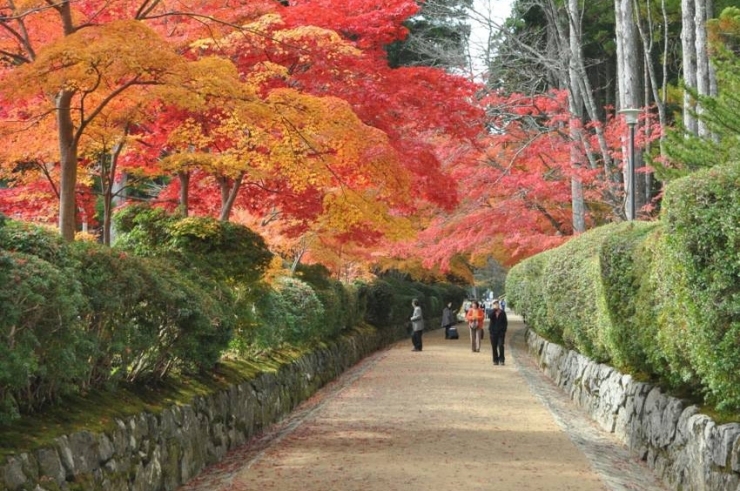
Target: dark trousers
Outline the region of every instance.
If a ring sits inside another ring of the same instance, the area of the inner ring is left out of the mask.
[[[411,336],[414,349],[421,351],[422,349],[422,337],[423,331],[419,330],[421,331],[413,331]]]
[[[492,347],[493,355],[493,363],[501,363],[505,362],[505,336],[506,332],[498,330],[490,332],[490,339]]]

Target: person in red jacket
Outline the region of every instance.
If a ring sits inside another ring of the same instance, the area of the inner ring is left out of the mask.
[[[466,314],[466,320],[468,323],[471,341],[471,348],[473,352],[480,352],[480,344],[482,331],[485,318],[485,312],[480,306],[478,301],[473,301],[471,306]]]

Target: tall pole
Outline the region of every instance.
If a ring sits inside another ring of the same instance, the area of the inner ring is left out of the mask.
[[[629,154],[629,220],[635,220],[635,200],[636,196],[635,189],[635,185],[636,181],[635,176],[635,151],[634,147],[635,131],[635,124],[631,123],[629,126],[630,131]]]
[[[634,147],[635,133],[635,129],[641,109],[629,108],[618,111],[625,116],[625,121],[629,128],[629,157],[627,179],[628,206],[627,215],[628,220],[632,221],[636,219],[635,206],[636,195],[635,190],[635,151]]]

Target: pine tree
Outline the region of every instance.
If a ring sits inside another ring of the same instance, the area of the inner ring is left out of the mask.
[[[473,0],[429,0],[421,4],[421,9],[417,15],[408,20],[405,24],[409,31],[409,35],[405,40],[392,43],[386,48],[390,66],[394,68],[401,66],[433,66],[445,68],[459,68],[466,65],[466,48],[471,29],[468,19],[467,8],[471,7]]]

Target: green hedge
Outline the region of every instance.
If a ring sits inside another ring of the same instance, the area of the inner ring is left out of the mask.
[[[722,410],[740,410],[740,163],[702,171],[671,183],[666,190],[661,221],[657,223],[631,222],[601,227],[573,239],[563,246],[523,261],[509,272],[506,288],[509,305],[524,315],[529,324],[547,338],[575,349],[597,360],[608,362],[622,370],[650,377],[676,391],[701,397]]]
[[[170,261],[179,263],[195,276],[204,276],[226,282],[251,283],[258,282],[271,262],[272,256],[262,237],[245,227],[235,224],[204,217],[183,217],[168,214],[162,209],[140,205],[123,208],[114,218],[118,235],[115,245],[120,249],[125,250],[141,257],[162,257]]]
[[[723,408],[740,408],[740,162],[732,165],[711,168],[674,182],[667,191],[664,201],[665,212],[663,217],[666,227],[667,262],[682,271],[680,287],[688,291],[680,316],[686,319],[686,330],[680,334],[685,337],[688,359],[702,381],[709,400]]]
[[[27,254],[0,250],[0,334],[0,423],[6,422],[24,412],[32,411],[49,402],[76,391],[76,380],[84,374],[87,364],[84,354],[88,352],[88,342],[84,328],[78,317],[84,303],[79,284],[68,276],[67,272],[38,257]]]
[[[466,289],[458,286],[449,284],[425,284],[411,280],[406,276],[391,272],[370,284],[361,284],[359,294],[365,320],[372,325],[379,327],[391,326],[395,327],[408,325],[413,309],[411,303],[414,298],[418,299],[423,313],[427,329],[441,327],[435,323],[441,319],[442,311],[447,302],[452,302],[454,311],[458,309],[467,295]]]
[[[209,372],[225,355],[246,356],[286,345],[299,347],[327,341],[365,321],[382,328],[406,325],[411,314],[411,298],[419,298],[429,321],[440,315],[444,302],[464,299],[464,289],[447,285],[428,286],[392,276],[369,284],[346,286],[331,278],[328,270],[320,266],[300,266],[294,278],[282,278],[270,287],[261,280],[271,256],[261,238],[244,227],[205,218],[183,218],[145,207],[131,207],[115,219],[120,226],[119,246],[111,248],[88,242],[65,243],[55,231],[0,218],[0,424],[5,424],[21,414],[37,410],[68,395],[115,388],[120,383],[146,385],[172,375]]]
[[[34,411],[69,394],[112,387],[121,382],[140,383],[163,378],[172,373],[208,371],[217,363],[228,346],[237,323],[240,294],[219,275],[193,274],[193,268],[185,268],[180,261],[171,262],[162,257],[137,257],[128,252],[91,243],[66,243],[52,230],[4,219],[0,227],[0,336],[0,422],[6,422],[24,412]],[[262,260],[254,269],[261,271]],[[211,252],[210,261],[219,254]]]

